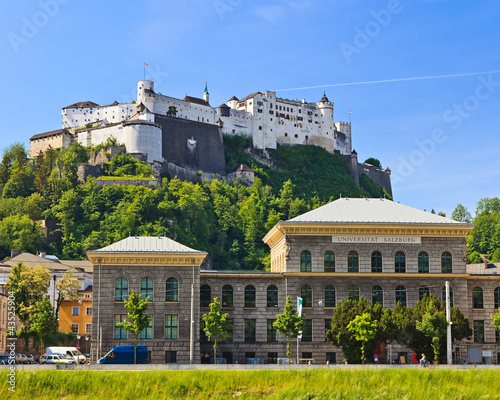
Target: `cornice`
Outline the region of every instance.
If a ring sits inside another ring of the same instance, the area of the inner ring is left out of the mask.
[[[216,272],[201,271],[200,276],[203,278],[276,278],[284,276],[282,273],[243,273],[245,274],[238,273]]]
[[[266,235],[262,240],[272,248],[283,236],[322,236],[345,235],[376,236],[409,236],[432,237],[466,237],[469,231],[473,229],[474,225],[460,225],[456,226],[452,225],[414,224],[373,224],[365,223],[355,224],[303,223],[278,222]]]
[[[321,272],[315,273],[311,272],[307,273],[293,272],[286,272],[282,275],[293,277],[297,276],[298,277],[338,277],[336,278],[344,277],[348,277],[352,278],[355,277],[359,278],[363,277],[392,278],[417,278],[421,279],[425,278],[429,278],[433,279],[438,278],[468,278],[470,274],[448,274],[440,273],[434,274],[428,273],[424,274],[420,273],[334,273],[336,272],[328,273]]]
[[[95,266],[100,264],[103,265],[109,265],[148,266],[154,265],[161,266],[192,266],[193,264],[198,267],[202,264],[206,257],[206,253],[189,254],[177,253],[167,253],[163,254],[159,253],[150,254],[144,253],[111,253],[87,253],[90,262]]]

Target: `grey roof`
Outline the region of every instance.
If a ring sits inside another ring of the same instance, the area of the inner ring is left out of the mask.
[[[500,263],[489,263],[487,264],[487,268],[485,267],[485,263],[482,263],[478,264],[469,264],[466,266],[467,270],[467,273],[473,275],[499,275],[500,267]]]
[[[81,102],[78,102],[63,108],[63,109],[74,108],[96,108],[100,107],[99,105],[93,102],[89,101],[85,101]]]
[[[142,237],[132,236],[121,240],[113,244],[97,250],[90,251],[87,253],[131,253],[136,252],[159,253],[172,253],[195,254],[207,254],[206,252],[198,251],[183,245],[167,237]]]
[[[366,223],[383,224],[387,223],[392,224],[418,224],[471,225],[466,224],[407,206],[386,199],[350,198],[341,198],[316,209],[296,217],[286,222],[313,223]]]
[[[54,272],[77,272],[84,271],[82,272],[92,273],[92,266],[90,262],[83,260],[59,260],[56,258],[50,258],[42,257],[29,253],[25,252],[6,259],[0,262],[0,267],[11,267],[20,262],[31,268],[34,268],[39,265],[43,266]]]

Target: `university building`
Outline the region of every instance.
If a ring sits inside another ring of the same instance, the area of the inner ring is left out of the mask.
[[[272,326],[277,314],[282,313],[286,297],[302,297],[305,322],[298,356],[316,363],[343,362],[343,352],[325,341],[325,332],[329,327],[336,305],[343,300],[363,297],[391,308],[398,302],[411,307],[426,294],[444,296],[445,281],[450,281],[452,306],[459,307],[469,321],[474,332],[471,340],[453,344],[454,359],[461,361],[497,363],[497,343],[500,339],[491,322],[490,316],[498,309],[500,298],[500,281],[494,264],[466,266],[466,236],[473,226],[402,205],[385,199],[351,199],[343,198],[287,221],[277,223],[263,239],[271,251],[271,272],[215,271],[200,269],[207,254],[184,246],[168,238],[130,237],[104,248],[86,253],[94,268],[92,335],[94,353],[104,354],[116,345],[134,343],[131,335],[115,325],[127,315],[123,302],[132,289],[151,300],[148,310],[153,316],[152,324],[141,333],[141,343],[148,345],[153,363],[190,363],[190,348],[194,363],[209,363],[214,350],[203,332],[202,315],[208,312],[210,303],[216,296],[232,321],[233,329],[230,339],[218,345],[218,354],[229,363],[245,363],[250,362],[277,363],[277,359],[285,356],[285,338],[277,333]],[[411,350],[396,343],[391,353],[381,345],[378,360],[411,360]],[[194,285],[194,310],[191,319],[191,289]],[[193,343],[191,347],[191,326],[193,325]],[[292,346],[295,359],[297,346]]]

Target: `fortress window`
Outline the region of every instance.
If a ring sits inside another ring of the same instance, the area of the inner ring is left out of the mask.
[[[335,287],[330,285],[328,285],[327,287],[326,285],[324,296],[325,294],[325,307],[329,307],[333,308],[336,307],[336,294]]]
[[[288,106],[287,108],[287,112],[291,111],[290,110]]]
[[[230,285],[225,285],[222,289],[222,307],[233,307],[233,287]]]
[[[303,307],[312,307],[312,290],[310,286],[306,285],[303,285],[301,289],[301,297],[303,301]]]
[[[298,113],[301,113],[303,111],[300,109],[298,109]]]
[[[453,307],[453,290],[451,286],[450,287],[450,307]],[[443,286],[442,293],[442,298],[443,302],[446,302],[446,288],[447,287]]]
[[[312,271],[311,254],[309,251],[306,250],[301,253],[300,258],[300,272],[310,272]]]
[[[418,272],[421,273],[429,273],[429,257],[427,253],[425,252],[420,252],[418,256]]]
[[[452,273],[452,257],[450,253],[448,252],[444,252],[442,255],[441,259],[442,273]]]
[[[479,287],[475,287],[472,292],[472,308],[476,309],[480,309],[484,308],[483,299],[483,290]]]
[[[209,305],[211,301],[211,289],[209,285],[202,285],[200,288],[200,307],[209,307]]]
[[[298,138],[298,134],[295,134],[294,137],[297,138]]]
[[[288,137],[288,133],[285,133],[284,136],[287,137]]]
[[[178,280],[175,278],[168,278],[166,282],[166,297],[165,301],[170,302],[177,302],[179,301],[178,296]]]
[[[419,300],[421,300],[423,299],[425,295],[430,296],[430,291],[428,287],[420,287],[419,290]]]
[[[372,305],[374,305],[377,303],[383,306],[383,291],[382,287],[377,285],[372,288]]]
[[[270,285],[267,289],[267,307],[278,307],[278,290],[276,286],[272,285]]]
[[[256,306],[256,296],[255,287],[252,285],[248,285],[245,287],[244,298],[244,307],[247,308],[255,308]]]
[[[264,111],[261,109],[256,110],[259,112],[257,113],[261,113]]]
[[[406,288],[403,286],[398,286],[396,289],[396,304],[399,302],[404,306],[406,307]]]
[[[355,301],[359,301],[359,289],[357,286],[353,285],[351,285],[348,289],[348,299],[351,300]]]
[[[348,272],[352,273],[356,273],[359,272],[359,257],[357,252],[355,251],[350,251],[348,254]]]
[[[381,273],[382,271],[382,256],[380,252],[376,251],[372,253],[371,258],[371,272],[374,273]]]
[[[395,258],[395,273],[405,273],[406,271],[406,267],[405,254],[402,252],[400,251],[396,253]]]
[[[257,129],[262,130],[262,126],[258,126],[260,127]]]

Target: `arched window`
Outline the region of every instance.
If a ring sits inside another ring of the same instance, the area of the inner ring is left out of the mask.
[[[371,272],[374,273],[382,273],[382,256],[380,252],[378,251],[374,251],[371,256]]]
[[[441,257],[442,274],[443,273],[452,273],[452,257],[450,253],[448,252],[444,252]]]
[[[205,284],[200,287],[200,307],[209,307],[209,306],[211,302],[211,287]]]
[[[300,272],[311,272],[312,268],[311,263],[311,254],[310,252],[306,250],[301,253],[300,260]]]
[[[406,267],[405,254],[402,252],[400,251],[395,254],[395,273],[405,273],[406,271]]]
[[[419,290],[419,300],[422,300],[425,295],[430,296],[430,291],[428,287],[420,287]]]
[[[303,285],[301,289],[302,306],[305,307],[312,307],[312,290],[310,286],[306,285]]]
[[[128,281],[125,277],[120,277],[116,279],[115,284],[115,301],[123,301],[128,299]]]
[[[166,284],[166,297],[165,301],[168,302],[177,302],[179,301],[178,296],[178,280],[172,277],[167,279]]]
[[[222,289],[222,307],[233,307],[233,287],[230,285],[224,285]]]
[[[153,281],[150,277],[146,277],[141,280],[141,294],[142,300],[144,300],[148,297],[149,297],[149,301],[153,301]]]
[[[396,305],[399,301],[403,306],[406,306],[407,305],[406,300],[406,288],[403,286],[398,286],[396,289]]]
[[[374,305],[377,303],[383,306],[383,291],[382,287],[377,285],[372,288],[372,304]]]
[[[255,287],[252,285],[248,285],[245,287],[244,298],[244,307],[249,308],[255,308],[256,306],[256,294]]]
[[[326,251],[324,255],[324,272],[335,272],[335,254],[331,251]]]
[[[450,290],[449,288],[450,294],[450,307],[453,307],[453,290],[451,286],[450,285]],[[446,288],[447,287],[443,286],[442,293],[442,299],[445,304],[446,302]]]
[[[358,253],[355,251],[350,251],[348,254],[348,272],[352,272],[356,273],[359,272],[359,260]]]
[[[335,287],[330,285],[327,285],[325,289],[325,307],[336,307],[336,298]]]
[[[495,311],[499,309],[500,307],[500,287],[498,287],[494,289],[494,305]]]
[[[352,285],[348,288],[348,298],[349,300],[358,301],[359,299],[359,288],[357,287],[358,286]]]
[[[272,285],[269,285],[267,289],[267,307],[278,307],[278,290],[276,286]]]
[[[418,256],[418,273],[429,273],[429,257],[427,253],[425,252],[420,252]]]
[[[483,291],[480,287],[476,287],[473,289],[472,296],[472,308],[476,309],[480,309],[484,308],[483,297]]]

